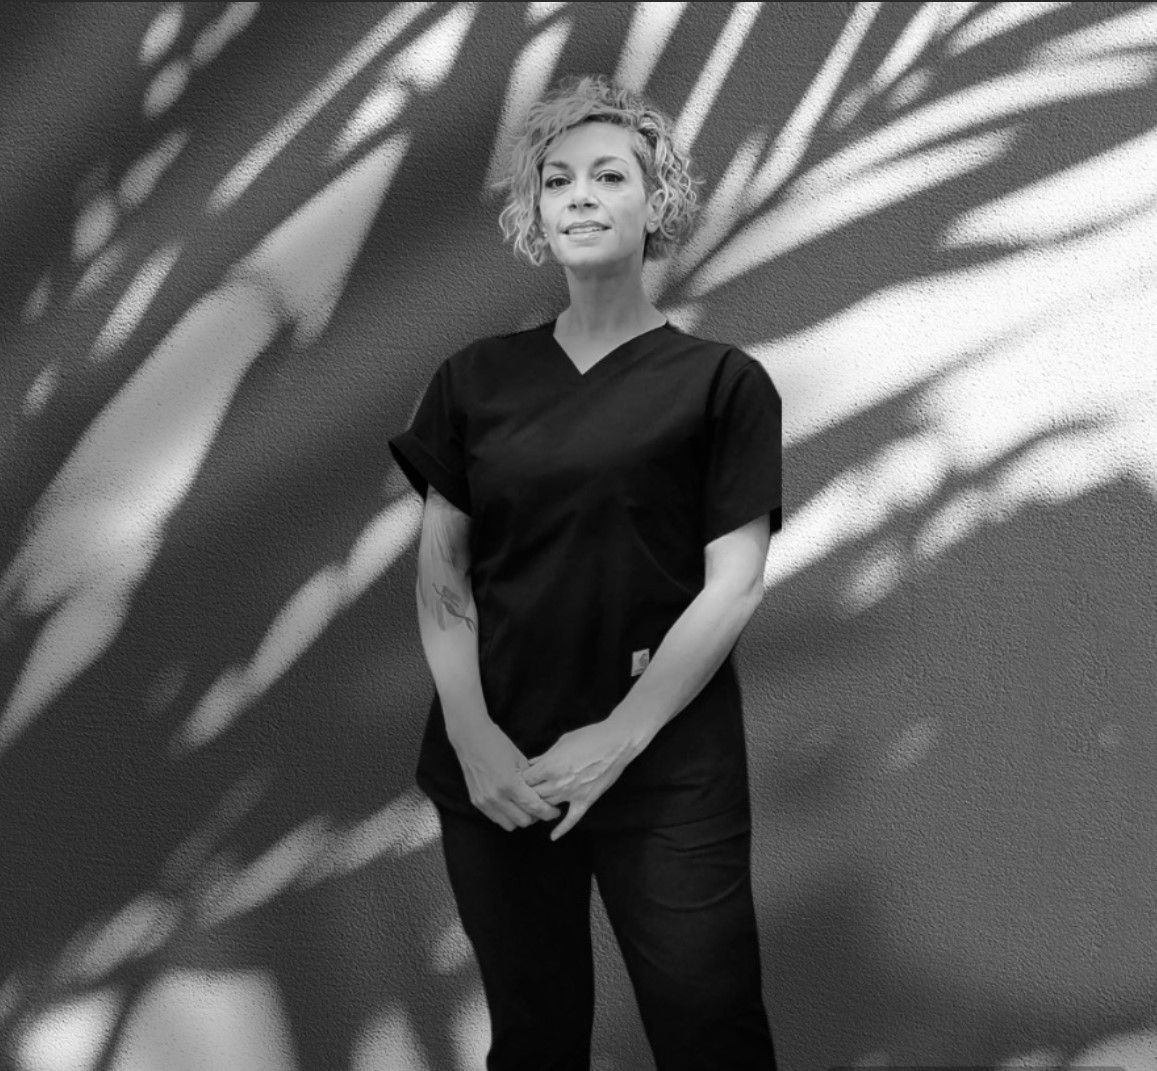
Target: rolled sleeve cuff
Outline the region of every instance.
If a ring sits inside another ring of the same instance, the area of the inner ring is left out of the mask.
[[[471,511],[469,489],[465,478],[452,472],[433,456],[413,432],[406,431],[389,440],[390,450],[399,466],[415,490],[425,499],[430,484],[453,505],[469,515]]]

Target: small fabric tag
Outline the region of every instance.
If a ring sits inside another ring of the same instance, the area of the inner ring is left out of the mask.
[[[640,675],[647,668],[650,658],[650,652],[648,648],[632,652],[632,662],[631,675],[632,677]]]

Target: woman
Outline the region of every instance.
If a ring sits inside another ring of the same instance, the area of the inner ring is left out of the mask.
[[[556,319],[532,329],[476,340],[441,362],[409,428],[389,443],[397,462],[425,500],[416,586],[420,635],[435,687],[417,770],[417,782],[438,808],[447,873],[463,925],[477,955],[491,1019],[490,1071],[589,1069],[594,1002],[589,908],[593,876],[618,939],[659,1071],[774,1068],[750,881],[750,810],[741,696],[729,653],[759,601],[770,532],[780,528],[780,398],[762,365],[735,347],[691,336],[668,322],[643,292],[642,262],[663,255],[688,233],[697,209],[696,182],[672,140],[670,120],[642,99],[600,77],[567,80],[531,109],[514,151],[500,223],[516,249],[537,266],[547,249],[565,271],[571,303]]]

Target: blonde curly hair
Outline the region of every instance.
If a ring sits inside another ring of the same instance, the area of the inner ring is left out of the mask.
[[[645,235],[643,259],[662,259],[689,237],[700,211],[698,188],[705,181],[691,174],[689,158],[674,145],[671,119],[641,96],[600,75],[570,75],[560,80],[554,89],[530,107],[521,131],[511,146],[508,172],[488,188],[494,191],[509,191],[498,221],[505,241],[513,240],[513,254],[524,256],[534,267],[543,264],[550,244],[540,224],[537,204],[541,188],[543,162],[550,145],[567,130],[585,121],[613,122],[631,131],[635,155],[642,171],[646,197],[658,189],[663,193],[658,229]]]

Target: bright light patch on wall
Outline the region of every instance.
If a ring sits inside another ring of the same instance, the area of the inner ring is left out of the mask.
[[[61,381],[61,372],[57,362],[53,361],[46,365],[37,375],[26,391],[21,403],[21,414],[27,418],[33,417],[42,411]]]
[[[1048,175],[970,210],[945,229],[941,243],[944,248],[962,248],[974,245],[1023,245],[1051,243],[1065,237],[1124,221],[1143,209],[1157,207],[1157,130],[1150,130],[1072,166],[1061,173]]]
[[[143,696],[143,705],[144,709],[155,714],[161,713],[174,703],[190,671],[190,660],[171,660],[154,671]]]
[[[127,209],[138,207],[154,189],[162,176],[173,163],[190,140],[187,130],[174,130],[167,134],[157,146],[140,158],[127,170],[118,187],[118,195],[121,206]]]
[[[1005,338],[1016,352],[999,358],[1016,366],[1000,378],[999,390],[1010,389],[1009,399],[1024,397],[1024,405],[1042,404],[1060,408],[1075,398],[1118,397],[1152,381],[1152,359],[1141,355],[1152,336],[1153,287],[1143,281],[1154,259],[1157,207],[1112,228],[1100,230],[1061,246],[1013,252],[1000,260],[882,288],[820,324],[781,340],[750,348],[763,361],[785,396],[785,442],[799,441],[940,372],[942,387],[932,386],[931,400],[939,390],[961,390],[971,376],[981,376],[996,387],[991,375],[963,367],[958,380],[947,371],[995,347],[1002,353]],[[1006,397],[999,394],[937,403],[937,417],[950,435],[975,437],[981,427],[1007,439],[1025,434],[1009,416]],[[1032,402],[1024,377],[1047,378],[1045,397]],[[1107,374],[1104,349],[1093,341],[1112,336],[1116,374]],[[1061,361],[1064,375],[1042,358],[1040,347],[1046,345],[1050,361]]]
[[[326,155],[326,164],[334,165],[344,158],[358,145],[397,122],[403,114],[409,102],[410,90],[404,85],[397,82],[383,82],[364,100],[339,133]]]
[[[90,360],[99,361],[106,359],[117,351],[127,342],[133,331],[141,321],[161,286],[178,259],[181,247],[179,243],[174,242],[153,253],[141,267],[114,308],[92,344],[89,353]]]
[[[456,3],[444,16],[391,58],[384,66],[383,78],[400,81],[422,92],[430,92],[438,88],[453,69],[465,40],[477,14],[478,5],[474,3]]]
[[[698,79],[688,95],[676,120],[672,138],[683,151],[690,150],[719,94],[722,86],[745,43],[764,5],[757,2],[741,2],[735,4],[707,60],[703,63]]]
[[[453,974],[470,966],[473,955],[472,947],[458,917],[454,915],[434,943],[430,953],[432,969],[441,974]]]
[[[833,553],[843,543],[873,538],[899,509],[921,509],[950,477],[962,486],[923,519],[912,548],[916,562],[927,562],[985,526],[1006,523],[1033,504],[1058,505],[1119,480],[1133,480],[1157,496],[1157,365],[1151,355],[1157,329],[1157,203],[1143,211],[1061,243],[1023,250],[958,272],[906,282],[878,293],[794,338],[750,348],[771,372],[784,399],[785,443],[798,442],[904,390],[913,391],[910,418],[920,430],[837,477],[809,501],[792,511],[768,558],[764,581],[768,587]],[[1096,200],[1076,184],[1072,199],[1077,205]],[[876,573],[877,588],[888,576]]]
[[[154,893],[146,893],[136,898],[102,924],[88,924],[68,944],[59,956],[54,975],[56,982],[71,985],[85,985],[100,981],[131,959],[140,957],[156,950],[166,941],[178,922],[178,910],[174,904]]]
[[[701,297],[752,271],[820,238],[850,226],[855,220],[864,219],[968,173],[981,170],[1006,153],[1015,139],[1015,131],[1007,130],[982,135],[906,157],[863,174],[848,178],[839,189],[827,188],[789,194],[766,213],[746,226],[697,271],[687,284],[690,293]]]
[[[251,702],[260,697],[260,693],[248,685],[244,667],[226,667],[196,704],[185,723],[172,737],[169,745],[175,754],[201,745],[216,737],[231,725]]]
[[[142,106],[144,117],[149,120],[154,120],[171,107],[185,90],[191,73],[191,65],[185,59],[176,59],[169,63],[157,73],[146,90]]]
[[[738,208],[744,213],[765,203],[798,169],[804,155],[814,142],[816,129],[825,121],[838,129],[842,121],[850,122],[853,114],[837,108],[833,114],[833,102],[848,73],[880,7],[879,3],[858,3],[845,24],[837,40],[789,118],[774,138],[767,160],[753,181]]]
[[[0,716],[0,747],[4,745],[115,639],[133,593],[160,548],[167,519],[191,486],[243,375],[279,326],[264,297],[244,289],[238,292],[218,291],[198,301],[139,367],[91,423],[32,510],[28,533],[0,581],[0,600],[18,601],[21,613],[46,615],[47,621],[36,638]]]
[[[333,834],[324,850],[301,876],[301,884],[309,886],[354,872],[385,856],[404,856],[423,849],[436,842],[440,835],[440,825],[434,805],[426,796],[415,789],[410,789],[396,797],[367,818]]]
[[[933,142],[938,148],[952,148],[942,144],[949,135],[964,133],[1003,119],[1020,120],[1033,110],[1068,100],[1112,93],[1146,82],[1154,60],[1143,69],[1130,60],[1094,60],[1072,68],[1035,67],[992,79],[930,103],[915,112],[900,117],[870,135],[854,140],[845,148],[804,173],[791,187],[792,196],[814,198],[824,191],[838,197],[853,176],[869,174],[887,161],[903,161],[923,146]],[[984,142],[984,134],[961,143]]]
[[[947,43],[947,54],[958,55],[996,37],[1016,30],[1034,20],[1043,18],[1057,10],[1068,7],[1070,3],[1056,2],[1004,2],[988,6],[987,9],[961,26],[952,34]]]
[[[703,318],[704,308],[700,303],[691,302],[681,305],[660,309],[663,315],[670,319],[674,325],[689,333],[694,333]]]
[[[142,39],[139,51],[139,61],[142,66],[149,66],[156,62],[171,49],[179,33],[183,20],[184,7],[179,3],[169,3],[153,19]]]
[[[920,99],[930,92],[935,83],[934,73],[929,68],[921,68],[906,74],[886,95],[885,105],[890,111],[898,112],[912,107]]]
[[[430,92],[439,86],[453,69],[476,14],[477,4],[461,3],[456,5],[442,18],[389,60],[385,65],[378,85],[359,106],[337,137],[329,154],[331,164],[346,156],[353,148],[379,133],[399,118],[408,102],[410,88],[423,92]]]
[[[1001,1060],[995,1064],[994,1071],[1014,1071],[1014,1069],[1025,1069],[1025,1071],[1043,1071],[1043,1069],[1059,1069],[1066,1066],[1065,1054],[1059,1049],[1041,1047],[1033,1050],[1019,1053]],[[1080,1067],[1089,1066],[1082,1060],[1077,1063],[1067,1064],[1071,1067]]]
[[[38,713],[107,648],[114,638],[127,607],[101,592],[84,591],[75,594],[47,620],[34,642],[15,686],[0,713],[0,751],[4,750]],[[15,601],[24,596],[20,611],[27,611],[29,602],[42,595],[35,587],[26,587],[22,593],[12,595],[18,584],[12,578],[21,568],[17,565],[6,574],[0,599]],[[93,531],[105,536],[98,519],[93,526]],[[107,553],[108,543],[98,549]],[[46,592],[51,598],[57,592]],[[32,584],[41,578],[33,577]]]
[[[202,67],[216,57],[228,43],[243,31],[256,16],[261,5],[255,2],[238,2],[229,4],[221,15],[202,29],[197,36],[190,53],[193,64]]]
[[[849,90],[839,102],[833,108],[827,122],[827,126],[835,132],[849,127],[871,99],[869,87],[866,83],[862,83]],[[782,184],[784,177],[781,173],[778,177],[777,185]]]
[[[174,1068],[183,1071],[296,1071],[292,1034],[276,982],[265,970],[175,970],[151,985],[131,1010],[118,1050],[115,1071],[157,1071]]]
[[[405,553],[421,525],[421,499],[413,492],[395,501],[366,526],[343,563],[327,565],[311,576],[285,604],[270,625],[248,664],[228,667],[209,688],[171,742],[177,752],[202,745],[226,730],[246,708],[268,690],[321,636],[332,620]]]
[[[72,247],[72,259],[79,264],[89,260],[105,245],[115,232],[119,215],[115,201],[110,192],[103,191],[85,205],[78,215],[74,228]]]
[[[21,321],[25,324],[30,324],[40,320],[47,308],[51,293],[51,283],[50,274],[46,271],[40,278],[37,284],[26,299],[21,311]]]
[[[187,890],[204,888],[206,873],[212,872],[221,856],[217,852],[223,841],[236,830],[246,815],[250,814],[268,791],[272,778],[268,768],[255,768],[246,772],[218,797],[198,826],[187,834],[169,853],[162,865],[158,880],[168,887]]]
[[[924,523],[912,541],[912,553],[917,560],[930,560],[947,552],[953,545],[961,542],[974,531],[996,519],[993,496],[986,485],[971,487],[955,495],[944,505],[936,509]]]
[[[931,751],[941,731],[941,718],[934,716],[926,716],[914,720],[902,728],[887,749],[883,762],[883,768],[889,772],[896,773],[914,766],[925,758]]]
[[[19,1071],[94,1071],[101,1051],[114,1026],[120,1002],[120,991],[110,987],[55,1007],[35,1018],[17,1042],[16,1051]]]
[[[883,1050],[875,1050],[858,1056],[852,1060],[849,1066],[857,1068],[886,1068],[891,1066],[889,1054]]]
[[[981,7],[980,3],[975,0],[953,0],[955,1],[935,4],[940,9],[941,19],[941,33],[945,36],[966,20],[975,10]]]
[[[411,144],[410,132],[395,134],[339,175],[279,225],[231,273],[240,281],[257,283],[283,318],[295,323],[291,343],[301,349],[320,338],[344,290],[346,280],[386,194]]]
[[[401,34],[431,3],[400,3],[389,11],[368,34],[349,51],[328,75],[236,164],[210,194],[206,209],[211,214],[222,212],[239,199],[252,183],[325,106],[355,77]]]
[[[126,253],[124,242],[119,240],[111,245],[100,254],[86,270],[66,300],[66,306],[71,308],[92,295],[103,286],[123,263]]]
[[[287,834],[259,857],[232,874],[225,875],[209,894],[199,913],[199,920],[202,925],[212,927],[261,907],[290,885],[307,866],[312,863],[325,848],[331,833],[329,818],[315,815]]]
[[[725,237],[734,224],[747,187],[752,180],[767,138],[767,129],[761,128],[749,133],[734,155],[722,177],[706,194],[697,223],[688,240],[672,251],[665,261],[645,261],[644,278],[648,292],[661,293],[700,264]]]
[[[901,511],[914,511],[923,507],[940,489],[952,462],[939,435],[921,433],[900,438],[882,446],[873,457],[866,460],[866,481],[881,489],[880,498],[885,509],[891,514]]]
[[[867,98],[878,97],[897,84],[904,75],[929,48],[943,30],[943,23],[940,9],[943,5],[935,3],[928,3],[920,6],[903,27],[897,39],[874,72],[868,79],[865,87]]]
[[[493,141],[492,150],[486,173],[487,187],[505,174],[509,164],[509,156],[515,133],[533,103],[545,94],[572,28],[569,18],[560,18],[538,34],[525,45],[512,65],[503,106]]]
[[[1098,20],[1089,25],[1037,45],[1029,54],[1033,61],[1059,64],[1072,63],[1091,57],[1128,49],[1151,48],[1157,46],[1157,5],[1143,4],[1114,17]]]
[[[0,985],[0,1021],[6,1021],[12,1017],[21,998],[22,986],[22,979],[19,971],[11,971]]]
[[[841,598],[844,606],[856,612],[863,612],[886,598],[901,581],[905,573],[905,555],[902,547],[894,541],[888,540],[874,545],[861,557],[849,579],[844,583]]]
[[[1123,744],[1123,736],[1121,723],[1110,722],[1100,727],[1097,733],[1097,741],[1099,746],[1108,751],[1119,752]]]
[[[489,1015],[484,993],[476,986],[467,997],[461,1000],[455,1009],[451,1029],[451,1038],[460,1068],[479,1069],[484,1067],[486,1055],[491,1043],[491,1032]]]
[[[1081,431],[1063,431],[1022,451],[990,480],[992,497],[1001,503],[1015,504],[1018,508],[1039,504],[1062,505],[1130,473],[1129,458],[1117,456],[1118,436],[1107,429],[1092,429]]]
[[[655,2],[632,4],[631,19],[612,79],[626,88],[639,92],[644,90],[687,6],[686,2]]]
[[[1033,325],[1034,330],[926,386],[917,403],[924,419],[944,441],[947,455],[965,472],[991,467],[1007,456],[1015,463],[1028,463],[1029,456],[1012,457],[1019,447],[1038,437],[1063,444],[1067,438],[1100,431],[1101,451],[1113,441],[1115,418],[1149,406],[1157,395],[1157,370],[1151,357],[1154,322],[1154,284],[1129,286],[1122,276],[1136,271],[1136,263],[1099,265],[1108,284],[1116,275],[1123,290],[1113,295],[1100,287],[1090,265],[1080,283],[1064,286],[1057,277],[1065,258],[1055,255],[1037,260],[1038,275],[1032,296],[1048,305],[1051,317]],[[1028,297],[1011,282],[1006,305]],[[1128,451],[1111,451],[1112,460],[1124,461]],[[1062,304],[1067,289],[1072,303],[1066,310]],[[1111,351],[1106,352],[1101,342],[1113,338]],[[1059,289],[1046,296],[1054,279]]]
[[[549,2],[549,0],[537,0],[526,4],[526,21],[532,25],[542,22],[569,6],[567,2]]]
[[[1073,1057],[1069,1066],[1076,1068],[1123,1068],[1129,1071],[1157,1071],[1157,1027],[1147,1023],[1142,1029],[1116,1034],[1095,1042]]]
[[[353,1048],[350,1071],[385,1071],[391,1069],[410,1071],[431,1071],[423,1053],[423,1045],[416,1034],[405,1008],[389,1008],[364,1026]]]

